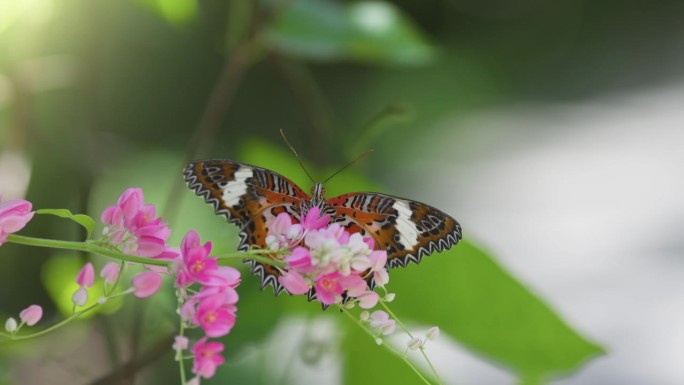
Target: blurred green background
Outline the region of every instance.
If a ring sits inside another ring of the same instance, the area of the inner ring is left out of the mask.
[[[528,0],[330,1],[322,0],[260,1],[128,0],[99,2],[80,0],[5,0],[0,3],[0,191],[7,199],[25,197],[37,208],[65,208],[97,217],[126,187],[139,186],[169,222],[176,245],[188,230],[195,229],[221,253],[235,248],[238,232],[184,187],[180,171],[188,160],[209,157],[229,158],[277,170],[307,189],[311,184],[277,133],[283,128],[315,178],[322,180],[369,147],[375,152],[328,182],[329,196],[352,191],[379,191],[427,202],[455,216],[464,227],[465,241],[450,251],[426,258],[421,264],[391,271],[390,290],[398,294],[392,309],[418,332],[436,324],[443,330],[439,341],[426,349],[448,384],[614,384],[608,369],[581,375],[584,365],[596,357],[611,357],[611,347],[597,343],[611,338],[594,334],[591,339],[564,319],[488,251],[487,225],[471,233],[468,219],[495,206],[502,217],[512,216],[514,204],[493,206],[467,196],[460,174],[479,174],[466,180],[474,183],[497,177],[472,166],[503,158],[525,140],[541,148],[550,137],[570,137],[580,128],[568,116],[565,125],[533,128],[499,115],[498,130],[479,130],[472,119],[498,110],[524,106],[518,117],[546,105],[584,103],[670,83],[681,76],[684,4],[676,1],[558,1]],[[256,279],[244,270],[237,326],[225,339],[227,363],[208,384],[384,384],[417,383],[417,377],[399,360],[387,354],[344,317],[298,298],[258,291]],[[171,283],[156,298],[109,304],[103,311],[39,340],[0,345],[0,384],[154,384],[177,383],[177,368],[169,345],[177,324]],[[0,250],[0,314],[3,320],[34,302],[47,311],[40,326],[56,322],[68,314],[74,276],[85,259],[104,264],[101,257],[5,244]],[[21,233],[46,238],[80,240],[84,235],[76,224],[40,216]],[[573,320],[591,328],[590,315],[568,308]],[[677,384],[666,374],[658,384]],[[516,169],[505,173],[516,185]],[[393,341],[402,346],[408,339],[398,335]],[[551,249],[562,257],[563,244]],[[498,191],[504,202],[508,185]],[[572,156],[582,158],[584,146]]]

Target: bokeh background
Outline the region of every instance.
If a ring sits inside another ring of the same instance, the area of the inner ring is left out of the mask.
[[[330,194],[364,190],[379,191],[427,202],[455,216],[464,227],[465,241],[453,249],[391,273],[390,289],[398,295],[392,307],[417,332],[439,324],[443,335],[426,349],[447,384],[684,384],[684,267],[682,233],[684,225],[684,23],[684,2],[661,0],[516,0],[333,1],[325,0],[256,1],[134,0],[4,0],[0,2],[0,191],[6,199],[26,197],[38,208],[65,208],[97,217],[126,187],[139,186],[169,222],[176,244],[187,230],[196,229],[221,252],[235,248],[238,232],[183,186],[180,170],[190,158],[225,157],[274,169],[307,188],[311,184],[277,133],[283,128],[315,178],[322,180],[370,147],[374,152],[331,180],[327,186]],[[225,339],[227,363],[208,384],[381,384],[418,383],[412,372],[335,311],[325,311],[301,298],[258,291],[257,280],[244,270],[237,326]],[[170,347],[177,321],[171,284],[150,300],[111,303],[100,312],[40,339],[22,343],[0,342],[0,384],[162,384],[179,382]],[[0,315],[3,321],[29,304],[40,303],[47,311],[41,325],[54,324],[69,314],[74,275],[85,260],[105,263],[96,256],[7,244],[0,249]],[[69,221],[39,216],[21,234],[80,241],[85,234]],[[399,335],[392,341],[400,345],[408,339]]]

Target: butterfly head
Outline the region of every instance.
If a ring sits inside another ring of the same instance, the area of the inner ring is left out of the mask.
[[[322,183],[316,183],[312,189],[310,204],[311,207],[318,207],[323,210],[325,203],[325,190]]]

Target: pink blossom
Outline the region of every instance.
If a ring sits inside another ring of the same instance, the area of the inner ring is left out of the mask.
[[[372,291],[367,291],[356,297],[359,302],[359,306],[364,309],[370,309],[376,306],[376,305],[379,300],[379,295]]]
[[[200,326],[208,337],[220,337],[228,334],[234,325],[236,319],[233,304],[225,295],[217,294],[200,299],[193,321]]]
[[[129,218],[133,218],[139,211],[143,207],[144,195],[142,189],[138,188],[127,188],[117,200],[117,205],[122,211],[124,217]]]
[[[293,249],[291,254],[285,258],[285,262],[287,262],[289,268],[296,270],[302,273],[308,274],[314,272],[314,267],[312,264],[311,257],[310,253],[308,249],[304,247],[297,247]]]
[[[291,270],[285,272],[278,278],[279,282],[283,285],[288,292],[295,295],[304,294],[308,292],[310,288],[310,285],[297,271]]]
[[[31,305],[20,312],[19,316],[21,320],[29,326],[33,326],[42,318],[43,312],[41,306],[37,305]]]
[[[95,276],[93,264],[88,261],[78,273],[76,278],[76,282],[79,286],[88,288],[93,286]]]
[[[339,280],[344,277],[339,273],[335,272],[333,273],[325,274],[318,277],[315,284],[315,289],[317,297],[322,304],[329,305],[334,304],[345,290]]]
[[[170,235],[170,231],[166,224],[162,223],[162,219],[156,217],[156,211],[154,205],[145,205],[143,191],[138,188],[129,188],[124,191],[117,201],[117,205],[106,207],[101,216],[102,222],[110,226],[104,231],[114,245],[123,245],[124,252],[144,257],[158,257],[167,251],[166,241]]]
[[[326,214],[321,216],[320,213],[320,209],[316,206],[309,209],[305,216],[301,221],[302,227],[307,230],[318,230],[325,227],[330,221],[330,216]]]
[[[0,204],[0,245],[4,244],[9,234],[14,233],[22,229],[31,220],[35,213],[36,212],[31,211],[32,207],[31,203],[25,200],[12,200],[5,203],[1,203]],[[0,195],[0,202],[1,202],[2,198]]]
[[[193,299],[188,299],[181,307],[179,313],[181,319],[187,322],[191,321],[195,316],[196,312],[196,309],[197,301]]]
[[[187,337],[179,335],[178,335],[174,337],[174,342],[172,346],[172,347],[175,351],[179,351],[187,349],[188,347],[189,342]]]
[[[154,272],[150,271],[146,271],[138,274],[132,278],[132,282],[134,290],[133,292],[136,297],[141,298],[145,298],[150,296],[156,293],[159,289],[162,283],[162,279],[160,275]]]
[[[381,310],[377,310],[370,314],[370,327],[376,328],[380,330],[382,334],[387,335],[393,333],[395,329],[396,325],[395,320],[389,318],[389,315],[385,312]]]
[[[100,272],[100,275],[104,280],[107,284],[114,284],[117,280],[119,276],[120,272],[120,265],[112,262],[107,262]]]
[[[194,355],[194,359],[192,371],[199,376],[206,378],[210,378],[215,375],[216,369],[219,365],[223,364],[224,360],[220,353],[224,350],[224,345],[219,342],[207,342],[207,337],[203,337],[191,348]]]

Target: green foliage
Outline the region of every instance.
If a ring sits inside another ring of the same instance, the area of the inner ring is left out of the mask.
[[[420,265],[391,271],[391,289],[397,293],[397,300],[391,304],[400,316],[425,325],[439,325],[442,330],[476,353],[490,358],[519,374],[523,378],[543,378],[553,374],[567,373],[589,359],[603,352],[602,348],[582,337],[527,288],[509,274],[489,255],[467,241],[463,241],[452,250],[425,258]]]
[[[38,214],[54,215],[63,218],[70,219],[82,226],[86,229],[87,233],[86,239],[89,239],[95,227],[95,222],[90,216],[83,214],[73,214],[70,210],[64,209],[40,209],[35,211]]]
[[[355,2],[347,4],[325,0],[295,0],[284,7],[276,22],[265,34],[265,42],[277,51],[301,58],[319,60],[349,60],[381,64],[406,65],[424,64],[433,58],[433,49],[409,19],[391,3],[382,1]]]

